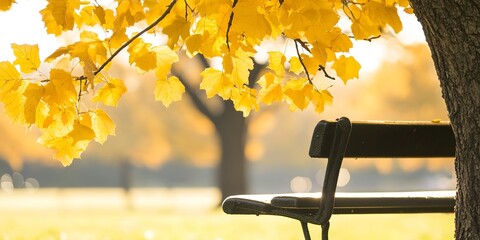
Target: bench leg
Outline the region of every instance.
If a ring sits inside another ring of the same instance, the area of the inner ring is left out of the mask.
[[[308,223],[306,222],[301,221],[302,228],[305,240],[311,240],[311,239],[308,227]]]
[[[311,238],[308,227],[308,223],[306,222],[301,221],[301,224],[305,240],[311,240]],[[321,226],[322,228],[322,240],[328,240],[328,233],[330,224],[328,220],[326,223]]]
[[[326,223],[321,226],[322,228],[322,240],[328,240],[328,233],[330,224],[328,220]]]

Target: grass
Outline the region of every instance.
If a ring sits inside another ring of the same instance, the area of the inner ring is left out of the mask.
[[[208,240],[224,240],[273,239],[277,240],[298,239],[302,238],[300,223],[294,220],[272,216],[248,216],[226,215],[219,208],[204,207],[195,211],[187,208],[157,207],[150,206],[133,210],[105,205],[101,206],[73,206],[64,195],[60,202],[63,206],[46,207],[31,205],[37,203],[47,204],[47,200],[38,201],[32,198],[30,202],[22,201],[12,202],[10,206],[6,202],[8,198],[0,193],[0,239],[59,239],[63,240],[78,239],[121,239],[125,239]],[[330,239],[436,239],[453,239],[453,214],[407,214],[403,215],[336,215],[331,218]],[[320,239],[320,226],[311,226],[313,239]],[[76,201],[85,202],[90,198],[85,196],[84,200],[76,197]]]

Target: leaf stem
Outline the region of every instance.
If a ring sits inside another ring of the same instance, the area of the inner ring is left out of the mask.
[[[154,27],[162,21],[170,12],[175,4],[176,4],[177,0],[172,0],[172,1],[167,7],[167,8],[163,14],[156,20],[154,22],[138,33],[126,42],[118,49],[100,66],[97,71],[94,72],[94,75],[96,75],[104,69],[121,51],[129,45],[136,39]]]

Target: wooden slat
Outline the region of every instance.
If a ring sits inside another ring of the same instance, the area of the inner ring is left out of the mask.
[[[346,150],[345,157],[366,158],[395,157],[455,157],[455,143],[453,131],[448,123],[416,122],[353,122],[349,143]],[[330,148],[330,143],[333,139],[335,126],[336,122],[321,121],[317,125],[315,129],[310,147],[310,156],[324,158],[328,157]]]

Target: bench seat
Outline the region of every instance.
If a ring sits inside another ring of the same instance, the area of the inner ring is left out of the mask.
[[[335,205],[333,210],[333,214],[364,214],[387,213],[451,213],[454,211],[455,199],[455,191],[420,191],[416,192],[367,192],[351,193],[337,192],[335,195]],[[253,214],[257,215],[268,214],[272,214],[276,210],[298,212],[315,214],[318,210],[321,198],[321,193],[290,193],[286,194],[269,194],[247,195],[237,195],[229,197],[222,204],[224,212],[231,214]]]

